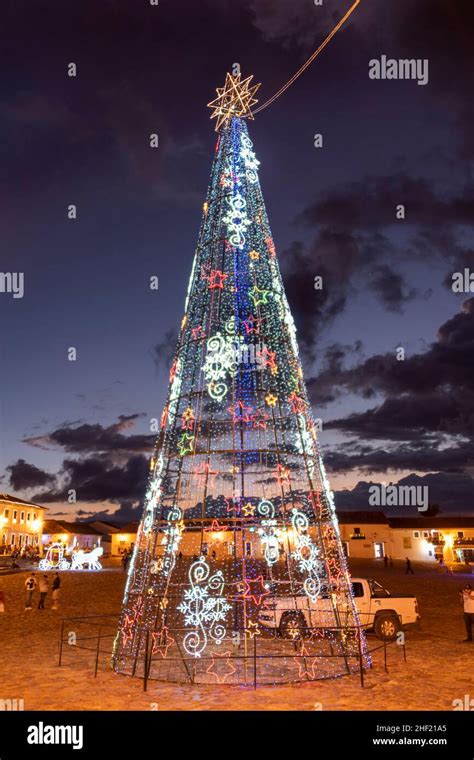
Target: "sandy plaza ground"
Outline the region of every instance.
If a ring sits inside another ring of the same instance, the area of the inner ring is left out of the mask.
[[[94,678],[94,652],[81,653],[66,645],[62,667],[58,667],[59,638],[62,617],[108,615],[119,612],[125,578],[121,568],[109,562],[109,566],[98,572],[62,572],[60,609],[52,610],[49,598],[44,611],[36,610],[37,594],[33,610],[24,611],[24,572],[0,576],[0,588],[6,597],[5,612],[0,617],[0,646],[1,700],[22,699],[25,710],[346,710],[453,710],[453,700],[474,697],[473,645],[462,643],[465,635],[458,593],[461,584],[471,579],[468,575],[441,575],[436,568],[414,565],[415,576],[405,576],[402,562],[387,570],[377,562],[353,561],[351,567],[354,576],[375,577],[393,593],[414,593],[417,597],[422,618],[418,628],[407,631],[407,662],[403,661],[402,649],[393,644],[388,651],[388,674],[384,671],[382,650],[375,653],[373,670],[367,671],[363,690],[357,676],[330,681],[258,688],[222,686],[208,687],[151,682],[145,694],[141,680],[117,675],[109,670],[107,653],[101,655],[97,678]],[[368,638],[371,649],[379,643],[372,634]],[[66,631],[74,630],[74,624],[68,621]],[[104,650],[111,645],[112,638],[105,640]]]

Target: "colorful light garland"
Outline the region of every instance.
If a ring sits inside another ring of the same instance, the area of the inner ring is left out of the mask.
[[[144,510],[127,580],[120,626],[114,649],[114,667],[121,672],[134,672],[133,663],[140,663],[150,632],[152,639],[151,677],[207,683],[248,683],[254,668],[248,665],[253,647],[258,647],[257,678],[261,683],[314,679],[349,673],[356,668],[357,645],[348,632],[359,625],[336,517],[333,497],[318,448],[315,425],[304,382],[294,323],[284,289],[258,178],[258,162],[244,121],[219,112],[229,108],[231,93],[224,89],[215,114],[222,120],[188,288],[177,348],[170,372],[170,383],[144,501]],[[340,659],[332,657],[329,637],[316,630],[298,653],[283,635],[263,636],[274,603],[296,611],[301,604],[317,605],[324,599],[324,625],[343,629],[337,643]],[[361,633],[361,648],[367,664],[366,645]]]

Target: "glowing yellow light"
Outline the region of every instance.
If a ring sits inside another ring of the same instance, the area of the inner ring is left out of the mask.
[[[445,545],[448,548],[452,548],[454,541],[453,535],[449,534],[448,535],[444,535]]]
[[[34,532],[39,532],[41,528],[41,521],[38,519],[37,519],[33,521],[32,526]]]
[[[213,109],[210,119],[217,117],[216,128],[218,132],[223,124],[232,117],[246,117],[253,119],[251,108],[258,102],[254,96],[261,84],[249,85],[254,76],[250,76],[241,81],[241,74],[234,75],[227,73],[224,87],[216,88],[217,97],[207,105]]]
[[[206,216],[207,215],[208,209],[208,203],[207,201],[203,203],[203,212]]]

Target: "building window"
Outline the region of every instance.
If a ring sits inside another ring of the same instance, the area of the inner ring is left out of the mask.
[[[4,515],[7,519],[9,516],[9,509],[4,509]]]
[[[423,537],[424,538],[426,539],[430,537],[429,531],[424,530],[422,533]]]
[[[352,585],[353,595],[355,598],[359,598],[364,596],[364,591],[362,583],[358,582],[353,582]]]
[[[457,533],[457,537],[460,539],[464,538],[464,531],[458,531]]]
[[[414,538],[420,538],[420,532],[418,531],[414,531],[413,534]]]
[[[36,522],[37,519],[37,513],[34,513],[33,518]]]
[[[31,514],[32,513],[27,513],[27,522],[30,522]]]
[[[14,510],[13,513],[13,522],[16,522],[17,520],[17,510]]]
[[[25,518],[25,513],[23,512],[21,512],[21,516],[20,521],[23,522],[24,522]]]
[[[406,549],[411,549],[412,547],[412,542],[410,537],[403,537],[403,548]]]

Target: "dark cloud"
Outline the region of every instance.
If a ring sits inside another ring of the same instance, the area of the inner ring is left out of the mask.
[[[140,521],[142,516],[143,508],[141,504],[137,504],[132,500],[121,500],[119,508],[116,511],[112,512],[107,509],[100,511],[90,512],[83,510],[78,510],[76,514],[80,520],[90,520],[91,518],[95,520],[104,520],[110,523],[115,523],[119,526],[129,522]]]
[[[129,458],[124,465],[117,465],[108,460],[91,457],[77,460],[73,459],[67,459],[63,462],[61,487],[39,492],[33,497],[38,501],[46,503],[62,501],[67,502],[69,490],[74,489],[76,493],[76,500],[80,502],[109,502],[120,503],[125,501],[142,499],[148,474],[148,459],[141,455],[134,455]]]
[[[388,311],[402,313],[404,306],[417,297],[429,298],[433,293],[428,288],[422,292],[408,281],[406,272],[394,268],[393,261],[398,261],[398,267],[407,266],[414,260],[435,260],[455,270],[470,260],[470,250],[462,240],[464,228],[474,220],[473,187],[467,186],[459,194],[449,198],[437,193],[428,179],[414,179],[403,172],[392,176],[370,177],[325,192],[299,215],[299,221],[317,232],[310,243],[296,241],[282,253],[282,266],[286,288],[303,347],[310,358],[314,358],[315,344],[324,328],[345,310],[348,301],[356,294],[370,289]],[[395,218],[398,204],[405,204],[406,218],[402,221]],[[322,289],[313,288],[316,275],[322,277]],[[396,239],[401,224],[407,239]]]
[[[347,0],[336,0],[330,3],[323,3],[319,6],[303,0],[248,0],[248,4],[253,14],[253,22],[265,41],[281,43],[286,49],[298,47],[306,51],[315,47],[328,33],[349,7]],[[356,12],[352,17],[350,24],[361,24]]]
[[[394,354],[375,355],[350,368],[344,368],[345,354],[343,347],[332,347],[326,357],[326,366],[322,373],[308,384],[310,394],[315,402],[320,397],[319,406],[338,397],[342,389],[369,399],[385,394],[384,399],[375,407],[325,422],[324,429],[340,431],[355,438],[325,452],[325,461],[329,469],[335,472],[361,471],[366,473],[413,470],[421,472],[468,473],[474,468],[474,445],[472,441],[474,424],[474,297],[464,303],[460,312],[445,322],[438,330],[438,340],[430,345],[426,351],[399,362]]]
[[[314,357],[316,339],[327,325],[345,310],[347,301],[357,292],[370,287],[387,309],[400,312],[404,303],[416,296],[416,290],[407,286],[403,276],[382,260],[392,253],[392,245],[384,235],[378,232],[366,234],[322,227],[310,245],[305,245],[301,242],[295,242],[282,253],[282,266],[285,288],[298,330],[298,338],[308,357]],[[322,277],[322,288],[315,281],[316,277]]]
[[[474,429],[474,395],[441,391],[427,394],[408,394],[398,397],[389,397],[378,406],[365,412],[352,414],[343,418],[330,420],[324,424],[325,429],[336,429],[362,437],[375,439],[406,440],[412,437],[432,438],[434,432],[439,433],[466,435]]]
[[[372,278],[369,281],[369,286],[379,297],[389,311],[397,312],[401,312],[403,304],[413,299],[417,294],[416,288],[406,288],[403,277],[398,273],[394,272],[392,268],[386,264],[376,266],[372,274]]]
[[[428,472],[439,471],[446,472],[461,473],[471,468],[474,463],[474,444],[469,440],[441,448],[436,441],[417,441],[382,445],[375,447],[358,443],[353,441],[339,445],[337,451],[325,450],[324,459],[328,469],[333,472],[346,472],[355,471],[370,474],[375,473],[411,471]]]
[[[144,413],[137,413],[129,415],[120,415],[117,422],[107,427],[97,424],[84,423],[80,424],[65,424],[45,435],[23,439],[25,443],[41,448],[60,447],[69,452],[110,452],[118,454],[125,452],[147,452],[152,451],[154,443],[154,436],[141,434],[131,435],[124,435],[124,431],[129,430]]]
[[[170,369],[176,349],[177,339],[177,332],[175,329],[171,329],[166,332],[161,340],[156,343],[152,350],[152,354],[153,360],[157,369],[165,368],[166,369]]]
[[[298,216],[299,222],[316,231],[313,242],[306,246],[299,242],[293,244],[283,254],[285,282],[297,324],[307,351],[314,356],[314,344],[324,326],[343,311],[354,293],[370,289],[388,311],[401,313],[405,304],[417,297],[430,298],[433,292],[427,288],[423,293],[408,282],[405,273],[394,269],[392,261],[397,260],[400,266],[406,266],[414,260],[436,262],[447,267],[444,284],[451,287],[452,273],[474,264],[474,254],[465,237],[465,229],[474,223],[474,188],[470,183],[450,196],[434,189],[432,180],[412,177],[402,171],[394,175],[369,176],[324,192]],[[323,276],[323,290],[310,293],[315,274]],[[406,217],[403,221],[396,218],[396,209],[401,204],[405,206]],[[404,231],[403,243],[396,239],[401,224]]]
[[[61,502],[68,503],[69,490],[75,490],[77,502],[110,502],[123,505],[130,513],[130,504],[141,503],[148,474],[148,453],[152,452],[154,445],[154,436],[127,434],[135,425],[142,413],[119,415],[117,422],[107,427],[97,424],[66,423],[47,435],[25,440],[32,445],[41,448],[59,447],[68,452],[82,454],[79,458],[68,458],[64,460],[60,472],[55,477],[21,460],[7,468],[11,473],[10,480],[15,489],[46,487],[36,492],[33,498],[44,503]]]
[[[428,58],[430,67],[429,92],[442,110],[450,110],[460,137],[459,146],[453,146],[453,152],[458,150],[460,158],[471,159],[474,155],[474,102],[472,98],[472,77],[460,73],[472,71],[473,56],[471,31],[474,23],[474,5],[467,2],[449,5],[445,0],[399,0],[391,3],[379,2],[362,2],[352,15],[348,25],[331,43],[331,51],[327,50],[322,55],[331,55],[333,62],[344,58],[348,66],[362,55],[368,60],[383,54],[397,58]],[[318,6],[304,0],[247,0],[254,16],[254,24],[265,40],[279,44],[286,49],[300,49],[305,56],[321,42],[335,23],[351,5],[350,1],[338,0]],[[298,63],[305,59],[300,56]]]
[[[7,467],[6,470],[9,474],[9,483],[14,489],[19,491],[26,489],[35,488],[56,482],[55,481],[55,476],[33,465],[28,463],[23,459],[18,459],[17,462]]]
[[[319,393],[323,399],[334,399],[340,395],[341,390],[353,392],[366,398],[372,398],[377,393],[383,393],[390,396],[408,394],[429,394],[435,392],[464,393],[463,400],[458,403],[468,404],[473,388],[474,366],[474,298],[470,298],[463,303],[461,311],[445,322],[438,330],[437,341],[431,344],[427,351],[398,360],[395,352],[371,356],[360,364],[349,368],[344,367],[343,356],[338,355],[337,360],[331,355],[322,371],[307,383],[312,400],[317,404]],[[447,408],[445,402],[442,407]]]
[[[366,176],[360,180],[343,185],[328,191],[302,212],[299,218],[301,222],[310,226],[323,225],[336,229],[380,229],[395,225],[422,225],[429,228],[435,223],[444,227],[452,225],[471,225],[474,217],[473,185],[467,183],[461,190],[449,195],[433,187],[433,181],[426,178],[409,176],[405,171],[388,175]],[[396,216],[396,209],[399,204],[405,205],[405,220],[399,220]]]
[[[472,503],[472,497],[474,493],[474,479],[468,474],[434,472],[423,476],[412,474],[399,480],[397,484],[399,485],[428,487],[429,504],[438,504],[442,513],[448,512],[462,514],[468,512]],[[337,511],[352,510],[372,510],[369,501],[369,487],[376,483],[380,485],[380,481],[359,481],[353,489],[346,489],[334,492]],[[400,517],[415,516],[422,516],[423,512],[418,512],[416,507],[402,507],[396,508],[380,507],[380,511],[387,515]],[[386,480],[384,485],[390,485]]]

